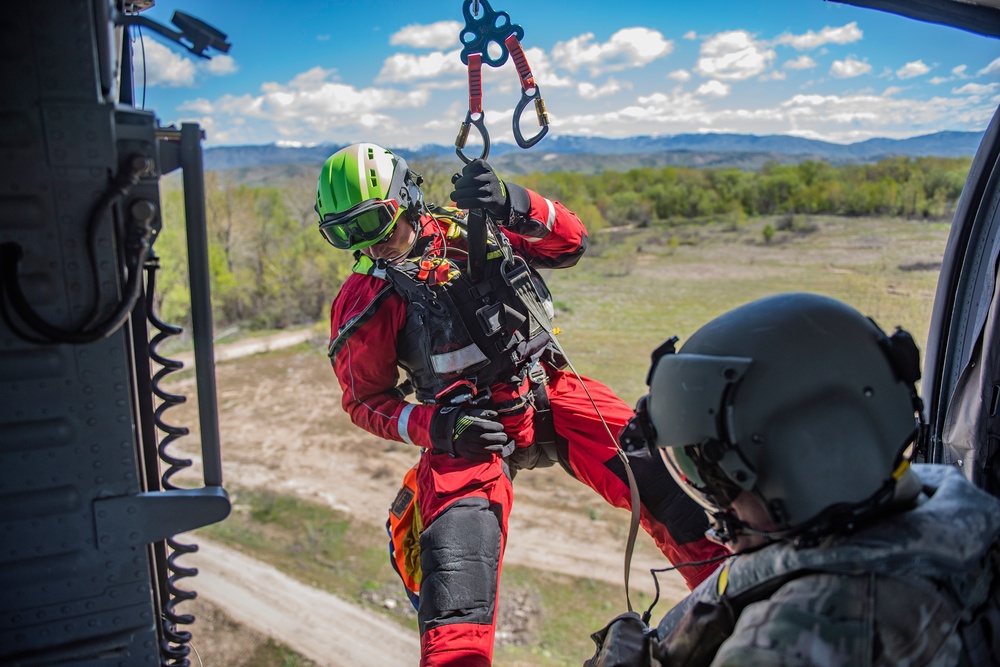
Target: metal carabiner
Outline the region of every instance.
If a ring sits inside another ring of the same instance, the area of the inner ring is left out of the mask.
[[[475,126],[481,135],[483,142],[483,148],[479,159],[487,160],[490,148],[490,140],[488,132],[485,126],[485,117],[483,113],[474,114],[479,118],[474,118],[471,109],[467,114],[465,121],[461,125],[460,130],[455,142],[456,149],[456,153],[465,164],[469,163],[475,158],[470,158],[465,155],[462,150],[466,145],[469,134],[469,130],[470,126]]]
[[[522,90],[522,95],[514,111],[512,122],[513,131],[517,144],[522,148],[529,148],[537,143],[547,134],[549,127],[547,112],[538,87],[535,82],[525,54],[517,36],[513,34],[505,38],[505,44],[515,64]],[[530,101],[534,101],[536,117],[541,128],[537,134],[528,139],[523,138],[520,128],[521,115]]]
[[[515,108],[512,123],[513,133],[518,146],[525,149],[534,146],[547,134],[549,128],[547,112],[539,90],[536,85],[530,94],[527,90],[522,90],[521,98]],[[541,128],[537,134],[528,139],[523,138],[520,128],[521,115],[528,103],[533,100],[534,102],[536,115]]]

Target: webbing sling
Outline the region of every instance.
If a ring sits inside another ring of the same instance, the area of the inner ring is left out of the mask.
[[[534,285],[527,262],[520,256],[515,254],[507,238],[495,225],[488,214],[484,218],[484,224],[493,234],[505,258],[500,273],[538,324],[544,329],[559,352],[566,360],[569,368],[580,382],[603,425],[623,465],[628,481],[631,500],[631,511],[630,524],[624,559],[624,578],[627,607],[629,612],[633,611],[630,599],[629,586],[631,561],[640,521],[640,503],[638,487],[626,455],[619,445],[617,439],[610,429],[586,386],[569,357],[554,333],[551,320],[543,305]]]

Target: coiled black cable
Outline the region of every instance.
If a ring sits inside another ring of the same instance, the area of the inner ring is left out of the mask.
[[[162,388],[162,381],[169,375],[182,369],[183,362],[168,358],[158,351],[158,347],[166,340],[183,332],[182,328],[168,324],[159,319],[154,310],[156,278],[159,260],[152,252],[145,265],[147,276],[147,320],[157,332],[149,342],[149,357],[161,368],[152,376],[151,385],[153,393],[161,401],[154,412],[154,424],[164,435],[157,447],[159,458],[168,466],[161,476],[162,489],[173,490],[179,488],[170,481],[174,475],[192,465],[192,460],[174,457],[169,450],[173,442],[189,433],[188,427],[172,425],[164,420],[164,412],[187,401],[185,396],[168,392]],[[180,587],[181,580],[197,575],[197,569],[184,567],[177,562],[181,556],[198,551],[198,545],[182,543],[173,538],[167,538],[166,544],[167,591],[162,601],[163,635],[161,642],[161,653],[166,667],[189,667],[191,632],[180,627],[195,622],[195,615],[179,613],[177,607],[180,603],[196,598],[196,593]]]

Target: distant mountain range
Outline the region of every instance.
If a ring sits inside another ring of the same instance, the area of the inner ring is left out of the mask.
[[[983,136],[982,132],[945,131],[901,140],[877,138],[846,145],[785,135],[707,134],[684,134],[668,136],[639,136],[620,139],[571,136],[548,137],[530,150],[521,150],[514,144],[496,143],[491,147],[490,162],[507,173],[566,171],[589,173],[647,166],[674,166],[757,169],[768,162],[797,163],[807,160],[818,160],[838,164],[875,162],[892,156],[919,157],[925,156],[958,157],[974,155]],[[216,147],[205,149],[205,168],[209,170],[248,169],[298,165],[318,167],[331,154],[343,146],[332,144],[298,147],[271,144]],[[406,157],[409,162],[432,161],[458,161],[454,147],[445,145],[426,145],[416,148],[388,148]],[[470,157],[478,156],[478,147],[469,146],[465,152]]]

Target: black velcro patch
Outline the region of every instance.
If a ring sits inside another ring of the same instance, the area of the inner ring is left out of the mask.
[[[391,506],[390,510],[395,517],[401,518],[415,496],[415,492],[411,488],[404,486],[399,491]]]

